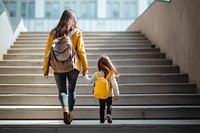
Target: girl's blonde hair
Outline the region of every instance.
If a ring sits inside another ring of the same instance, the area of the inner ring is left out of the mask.
[[[103,55],[99,57],[98,61],[97,65],[98,63],[98,69],[99,71],[103,71],[105,74],[106,76],[109,72],[113,72],[117,78],[118,76],[119,78],[119,73],[118,72],[114,65],[112,63],[109,57],[104,55]]]

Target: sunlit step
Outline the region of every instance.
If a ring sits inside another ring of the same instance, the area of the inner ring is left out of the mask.
[[[113,106],[112,109],[113,107],[112,115],[113,119],[124,119],[122,120],[129,119],[127,120],[134,119],[185,119],[200,118],[200,106]],[[63,116],[61,106],[0,106],[0,118],[1,120],[5,119],[26,120],[46,120],[63,119]],[[75,108],[73,112],[74,118],[74,120],[80,119],[83,120],[88,120],[95,119],[99,120],[99,106],[75,106]]]
[[[110,56],[111,60],[116,59],[152,59],[152,58],[156,59],[160,59],[165,58],[165,54],[163,53],[104,53],[104,55]],[[20,53],[22,54],[18,53],[12,53],[14,54],[8,53],[10,54],[3,55],[3,59],[6,60],[13,59],[11,60],[15,59],[19,60],[20,59],[27,59],[32,60],[37,59],[35,60],[42,59],[44,58],[44,54],[40,53],[25,53],[27,54]],[[87,59],[90,60],[94,60],[94,59],[98,60],[98,58],[103,54],[101,53],[87,53]]]
[[[120,94],[161,94],[186,93],[196,93],[196,84],[192,83],[128,83],[124,84],[118,84],[120,92]],[[58,92],[58,90],[56,84],[0,84],[0,93],[3,94],[10,94],[8,93],[15,94],[57,94]],[[94,84],[77,84],[76,90],[77,94],[92,94]]]
[[[123,66],[136,66],[147,65],[145,66],[154,65],[160,65],[158,66],[163,65],[161,66],[166,65],[172,65],[172,60],[170,59],[122,59],[124,60],[118,59],[113,59],[112,62],[117,66],[119,66],[123,64]],[[33,60],[23,59],[25,60],[18,59],[12,60],[12,59],[10,60],[6,60],[0,61],[0,66],[43,66],[43,59],[34,60],[32,59]],[[88,60],[88,62],[89,66],[93,66],[97,65],[97,60],[93,60],[92,59]]]
[[[161,51],[160,50],[159,48],[132,48],[124,47],[122,48],[88,48],[86,49],[86,53],[110,53],[108,52],[112,53],[116,53],[114,52],[121,53],[155,53],[153,52],[157,53]],[[13,48],[8,50],[8,53],[44,53],[45,49],[46,48]]]
[[[116,66],[119,73],[179,73],[179,67],[177,66],[157,66],[159,65],[153,66],[126,66],[122,65],[120,66]],[[34,74],[41,74],[42,72],[43,66],[0,66],[0,74]],[[89,67],[89,72],[92,74],[97,71],[98,71],[97,66],[98,65],[94,64],[93,65]],[[52,72],[51,70],[50,72]]]
[[[200,107],[200,95],[198,94],[122,94],[119,96],[119,100],[113,102],[113,105],[116,106],[124,105],[127,106],[140,106],[149,105],[147,106],[154,105],[163,105],[161,106],[167,105],[171,105],[169,106],[176,105],[199,105]],[[42,106],[49,106],[58,106],[60,105],[57,94],[0,94],[0,105],[24,105],[35,106],[33,105]],[[80,94],[76,96],[77,100],[76,101],[76,105],[81,106],[97,106],[99,105],[99,101],[92,94],[88,94],[80,95]]]
[[[184,83],[188,82],[188,76],[187,74],[171,73],[173,74],[121,74],[119,78],[117,78],[117,81],[120,83],[118,84],[135,83]],[[43,74],[0,74],[0,84],[18,84],[16,83],[25,84],[54,84],[55,82],[54,78],[52,74],[50,75],[48,80],[46,80],[43,76]],[[80,73],[77,83],[81,83],[79,84],[85,83]],[[90,74],[89,76],[91,76]]]

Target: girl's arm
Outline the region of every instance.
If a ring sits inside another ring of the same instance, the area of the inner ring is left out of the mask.
[[[87,73],[85,76],[83,76],[84,83],[85,81],[87,84],[91,84],[95,82],[96,80],[95,74],[94,73],[90,79]]]
[[[119,95],[119,89],[118,84],[114,75],[113,73],[111,76],[111,81],[113,92],[115,97],[118,97]]]

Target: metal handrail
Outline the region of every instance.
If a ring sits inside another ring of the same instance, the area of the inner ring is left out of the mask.
[[[157,1],[170,3],[172,0],[155,0]]]
[[[3,2],[0,0],[0,16],[5,10],[5,8]]]

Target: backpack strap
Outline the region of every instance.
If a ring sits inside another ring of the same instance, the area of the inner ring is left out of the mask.
[[[70,32],[67,36],[68,38],[69,36],[69,38],[75,33],[79,30],[75,28],[75,29]],[[66,36],[65,34],[64,35]]]
[[[99,78],[98,72],[95,73],[96,79],[100,79]]]
[[[108,80],[109,78],[112,73],[110,72],[109,72],[106,77],[105,79]],[[100,78],[98,72],[95,72],[96,79],[99,79]]]
[[[111,72],[109,72],[106,77],[106,80],[108,80],[111,74]]]
[[[63,35],[66,37],[69,37],[69,39],[72,35],[78,31],[79,30],[75,28],[75,29],[71,31],[68,35],[69,36],[66,36],[66,34]],[[50,57],[51,48],[47,53],[45,57],[49,59]],[[57,38],[53,40],[53,41],[57,40]],[[71,44],[70,47],[72,47]],[[52,47],[52,46],[51,45],[51,47]]]

